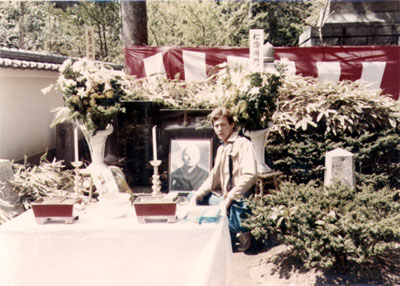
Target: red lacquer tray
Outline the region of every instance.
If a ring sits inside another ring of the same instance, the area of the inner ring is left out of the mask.
[[[41,198],[32,203],[32,207],[34,215],[36,219],[37,223],[42,224],[49,221],[62,220],[66,223],[70,224],[74,222],[73,205],[80,202],[80,200],[61,196],[57,197],[47,197]]]
[[[134,207],[139,223],[158,222],[167,222],[171,223],[176,221],[176,202],[149,197],[144,197],[137,199],[134,203]]]

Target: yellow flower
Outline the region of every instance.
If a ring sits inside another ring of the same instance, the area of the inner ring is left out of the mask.
[[[94,99],[99,97],[100,96],[96,93],[94,93],[89,96],[93,99]]]
[[[71,101],[76,104],[78,104],[80,101],[79,97],[75,95],[73,97],[72,95]]]
[[[111,90],[107,90],[105,93],[105,96],[108,98],[112,98],[114,95],[114,91],[110,89]]]
[[[85,99],[84,101],[83,99],[83,103],[84,105],[88,105],[89,103],[89,101]]]
[[[92,108],[89,107],[87,110],[87,113],[91,113],[92,112]]]
[[[96,101],[93,97],[90,101],[90,105],[92,106],[96,106]]]

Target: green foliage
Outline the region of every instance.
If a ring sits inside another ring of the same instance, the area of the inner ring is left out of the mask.
[[[85,31],[85,26],[94,26],[96,35],[95,36],[96,59],[118,63],[122,63],[122,44],[120,38],[121,25],[120,12],[120,3],[115,1],[98,2],[88,1],[83,1],[71,6],[65,10],[55,8],[53,3],[49,1],[5,1],[0,3],[0,45],[4,47],[23,49],[35,51],[44,51],[56,54],[65,55],[73,57],[84,57],[86,52]]]
[[[89,60],[85,58],[74,62],[70,60],[66,60],[60,68],[60,75],[56,85],[59,91],[62,92],[65,105],[69,112],[64,109],[58,109],[57,116],[53,123],[58,123],[65,119],[74,119],[85,126],[89,134],[93,135],[99,130],[104,130],[115,118],[117,114],[124,111],[120,103],[129,91],[132,82],[132,78],[124,73],[113,69],[101,63]],[[41,90],[46,95],[53,86],[53,85]]]
[[[126,99],[134,100],[139,99],[149,100],[160,104],[164,107],[174,109],[210,109],[223,105],[230,109],[236,125],[239,129],[250,130],[256,130],[263,129],[267,127],[276,108],[275,102],[278,96],[278,90],[281,84],[282,76],[276,72],[252,72],[248,70],[240,68],[230,68],[225,66],[220,68],[217,74],[213,74],[207,79],[203,81],[193,82],[184,82],[177,80],[168,80],[163,77],[156,76],[138,80],[139,84],[135,84]]]
[[[12,218],[17,214],[13,212],[8,210],[9,208],[10,210],[13,206],[9,203],[1,199],[0,200],[0,225],[5,222],[12,219]],[[1,191],[2,184],[0,184],[0,189]]]
[[[148,21],[148,25],[149,45],[162,46],[216,46],[225,45],[227,31],[226,27],[222,21],[222,16],[218,4],[213,1],[147,1]]]
[[[49,17],[47,14],[48,10],[51,5],[45,2],[36,2],[36,3],[25,1],[5,1],[0,3],[0,45],[4,47],[13,48],[29,49],[36,51],[45,49],[45,33],[46,21]]]
[[[67,170],[63,171],[61,170],[65,167],[61,161],[48,162],[42,155],[39,165],[32,165],[26,162],[23,164],[13,163],[12,166],[14,174],[14,178],[10,182],[14,190],[18,195],[19,199],[17,203],[24,206],[26,209],[30,208],[31,202],[43,197],[58,195],[63,191],[68,192],[73,185],[73,176],[72,171]]]
[[[370,89],[359,82],[322,83],[312,78],[305,78],[297,76],[285,78],[279,92],[277,112],[272,116],[273,126],[269,134],[266,150],[274,167],[292,176],[297,183],[306,182],[312,179],[322,179],[323,175],[325,153],[339,147],[353,153],[355,157],[356,169],[360,176],[360,181],[369,182],[374,180],[377,188],[387,185],[393,187],[400,187],[399,177],[400,171],[400,104],[389,97],[381,95],[381,91]]]
[[[377,191],[371,186],[363,185],[357,190],[352,189],[338,182],[333,183],[327,189],[313,181],[306,185],[287,182],[281,185],[280,191],[264,197],[255,197],[249,200],[253,215],[245,220],[245,224],[256,238],[265,240],[273,239],[291,246],[294,255],[302,260],[306,268],[315,268],[323,270],[339,269],[346,270],[365,265],[372,265],[397,251],[400,246],[400,213],[399,190],[395,192],[386,188]]]
[[[148,17],[149,44],[171,46],[181,45],[188,46],[248,46],[248,31],[255,28],[264,30],[265,34],[264,40],[270,42],[276,46],[296,46],[304,25],[304,21],[310,14],[310,4],[305,1],[248,1],[147,1]]]
[[[144,100],[156,102],[163,108],[176,109],[212,109],[219,105],[221,101],[216,90],[217,84],[215,83],[215,79],[214,75],[203,81],[185,82],[178,79],[169,80],[163,76],[156,76],[135,80],[132,85],[129,92],[125,98],[127,100]]]
[[[228,33],[226,36],[229,40],[229,45],[248,46],[248,33],[249,29],[263,29],[265,33],[264,40],[269,42],[275,46],[294,46],[298,45],[298,40],[304,26],[304,21],[310,14],[311,5],[306,1],[222,1],[220,5],[221,12],[224,16],[223,23],[226,23]]]
[[[263,29],[265,33],[265,40],[276,46],[297,46],[299,36],[303,29],[306,18],[313,14],[312,5],[309,1],[248,1],[147,1],[148,35],[150,46],[248,46],[248,30],[254,28]],[[95,30],[96,56],[97,60],[119,63],[123,62],[121,31],[122,25],[120,1],[81,1],[72,5],[65,9],[60,9],[55,7],[54,1],[2,1],[0,5],[0,45],[5,47],[47,52],[75,57],[85,57],[85,26],[94,26]]]
[[[67,25],[73,30],[63,29],[64,33],[68,33],[73,39],[72,42],[62,42],[64,54],[68,48],[74,48],[74,50],[82,56],[85,55],[86,50],[85,31],[85,26],[93,26],[95,31],[95,43],[96,59],[108,62],[123,63],[122,50],[122,43],[120,37],[122,26],[120,12],[120,3],[117,1],[82,1],[77,5],[73,5],[65,11],[57,10],[59,17],[59,25]],[[63,35],[59,33],[59,39],[63,39]],[[75,47],[67,45],[76,45],[80,45]]]
[[[225,98],[224,104],[231,112],[234,118],[236,126],[245,130],[258,130],[267,128],[267,127],[276,108],[276,104],[275,103],[278,97],[278,89],[281,84],[281,78],[279,75],[271,73],[242,73],[244,74],[239,82],[235,82],[236,77],[228,78],[231,80],[225,82],[227,86],[227,95]]]

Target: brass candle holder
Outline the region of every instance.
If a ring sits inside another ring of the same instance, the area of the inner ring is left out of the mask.
[[[80,197],[82,189],[82,183],[81,176],[79,172],[79,169],[82,167],[83,163],[82,161],[73,161],[75,162],[71,162],[71,164],[74,168],[74,191],[75,195],[77,198]]]
[[[150,163],[153,167],[154,171],[154,173],[152,177],[152,187],[153,193],[152,191],[152,196],[158,196],[162,194],[161,191],[161,184],[160,175],[158,171],[158,167],[161,165],[162,161],[160,160],[151,160]]]

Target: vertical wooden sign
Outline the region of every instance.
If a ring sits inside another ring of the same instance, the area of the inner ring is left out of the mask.
[[[94,27],[92,26],[87,26],[85,27],[86,43],[86,57],[90,60],[95,60],[95,50],[94,31]]]
[[[249,34],[250,56],[250,69],[254,72],[259,72],[263,71],[264,64],[263,61],[263,51],[264,33],[262,29],[251,29]]]

